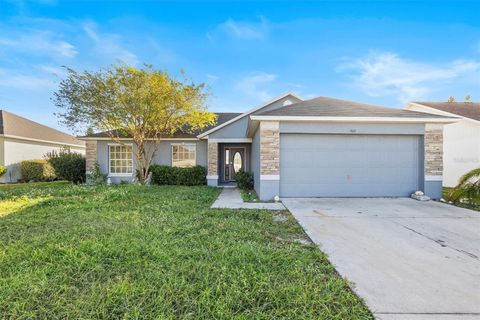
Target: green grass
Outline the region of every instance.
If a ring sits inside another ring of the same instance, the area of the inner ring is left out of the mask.
[[[259,200],[259,198],[255,191],[256,190],[243,190],[241,189],[240,191],[242,199],[245,202],[258,202]]]
[[[480,211],[480,198],[479,198],[474,202],[470,202],[466,203],[460,202],[453,204],[456,206],[473,210]],[[449,195],[453,188],[449,187],[443,187],[443,198],[448,200],[449,199]]]
[[[272,221],[273,212],[256,210],[232,210],[208,209],[220,190],[206,187],[153,186],[149,187],[129,185],[109,186],[77,186],[66,183],[51,183],[34,185],[0,186],[0,274],[0,319],[96,319],[101,318],[150,319],[372,319],[371,315],[359,298],[351,292],[346,281],[340,278],[325,256],[314,246],[283,240],[304,237],[303,232],[291,216],[287,222],[281,223]]]

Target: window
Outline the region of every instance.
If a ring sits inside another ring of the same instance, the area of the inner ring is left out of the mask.
[[[133,171],[132,158],[132,145],[109,145],[109,174],[126,175],[131,175]]]
[[[196,162],[196,144],[179,144],[177,145],[172,145],[172,166],[179,167],[188,167],[195,166]]]

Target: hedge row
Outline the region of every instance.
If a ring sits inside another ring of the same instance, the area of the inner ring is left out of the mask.
[[[34,182],[43,181],[52,181],[56,179],[56,176],[53,168],[49,162],[45,160],[25,160],[20,163],[21,180],[25,182],[36,181]]]
[[[152,183],[160,185],[185,185],[187,186],[202,185],[206,184],[206,172],[204,166],[198,166],[182,168],[178,167],[173,167],[162,165],[151,165],[150,170],[152,173]]]
[[[55,151],[55,150],[46,154],[46,157],[48,161],[52,166],[58,179],[66,180],[71,181],[75,183],[81,183],[85,181],[86,163],[85,157],[81,153],[72,152],[67,148],[62,148],[59,152]]]

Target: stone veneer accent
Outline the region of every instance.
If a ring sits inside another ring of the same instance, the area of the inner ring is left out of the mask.
[[[209,140],[208,145],[208,171],[207,175],[210,176],[218,176],[218,143],[216,142],[210,142]]]
[[[262,121],[260,124],[260,175],[279,175],[280,171],[279,163],[280,153],[280,141],[279,122],[269,121]]]
[[[425,176],[442,176],[443,172],[443,125],[437,124],[426,124],[425,130],[424,141],[425,154],[424,157],[424,168]]]
[[[86,141],[86,171],[88,172],[94,167],[97,160],[97,141]]]

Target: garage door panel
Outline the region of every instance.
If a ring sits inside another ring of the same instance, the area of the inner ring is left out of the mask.
[[[406,196],[418,189],[419,175],[419,136],[338,135],[281,134],[280,177],[280,195],[284,197],[329,197]]]

